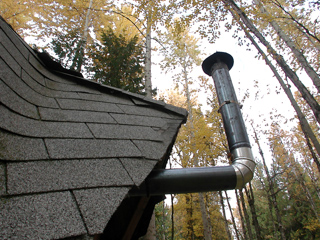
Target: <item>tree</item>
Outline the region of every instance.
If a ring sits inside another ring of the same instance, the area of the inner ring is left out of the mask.
[[[252,187],[251,182],[249,182],[249,191],[246,186],[245,190],[247,199],[247,200],[250,207],[252,219],[253,224],[255,229],[256,235],[256,239],[262,239],[261,233],[261,229],[256,212],[256,208],[254,195]]]
[[[316,239],[320,231],[318,218],[314,208],[312,207],[316,204],[310,193],[309,189],[305,189],[309,180],[308,176],[305,174],[299,162],[295,160],[294,152],[292,149],[291,140],[286,132],[280,128],[278,124],[274,123],[272,126],[269,137],[270,145],[275,163],[273,167],[278,173],[275,179],[278,186],[281,186],[286,190],[278,193],[282,195],[281,199],[286,199],[286,202],[279,208],[283,208],[282,213],[285,217],[286,221],[283,226],[286,228],[287,235],[295,238],[306,239]],[[313,224],[318,221],[318,226]],[[314,227],[308,227],[309,225]]]
[[[151,71],[151,67],[152,63],[151,59],[152,45],[152,30],[156,29],[156,24],[161,21],[163,22],[168,17],[167,12],[165,5],[162,0],[153,1],[147,0],[140,0],[134,2],[137,4],[132,4],[135,8],[138,15],[142,15],[142,17],[145,21],[144,20],[145,31],[144,29],[145,45],[145,78],[146,92],[147,96],[151,97],[153,89],[152,90]],[[163,16],[167,15],[166,17]]]
[[[277,53],[266,39],[254,25],[244,12],[237,6],[233,0],[222,0],[226,5],[230,7],[231,11],[236,12],[243,23],[259,40],[267,49],[269,53],[273,56],[274,59],[281,68],[286,75],[292,82],[297,88],[312,110],[318,122],[320,123],[320,108],[319,104],[311,93],[299,79],[296,73],[289,66],[281,55]]]
[[[71,29],[68,33],[64,34],[61,34],[54,38],[51,42],[51,47],[50,47],[54,52],[59,60],[59,61],[63,67],[80,72],[80,70],[84,61],[84,49],[81,48],[82,42],[81,44],[82,38],[79,29]]]
[[[90,52],[90,56],[93,60],[92,67],[89,68],[90,71],[94,72],[93,76],[95,80],[101,83],[133,92],[139,93],[143,93],[144,86],[143,83],[143,47],[137,43],[138,39],[137,36],[128,41],[121,33],[118,38],[110,27],[106,32],[103,33],[101,37],[102,41],[101,45],[97,43],[94,46],[94,50]]]
[[[264,15],[268,15],[265,17],[269,17],[270,20],[268,21],[272,27],[278,35],[285,43],[290,49],[293,54],[300,65],[305,71],[311,79],[313,81],[314,85],[318,90],[319,93],[320,91],[320,78],[319,76],[309,63],[300,49],[283,30],[280,26],[275,19],[272,18],[270,13],[267,10],[263,3],[259,0],[255,0],[255,3],[260,10]],[[283,8],[281,9],[284,9],[282,5],[276,0],[275,1],[276,5]],[[274,16],[274,11],[273,14]]]
[[[73,29],[80,29],[81,35],[85,36],[90,26],[93,32],[98,36],[101,32],[101,28],[109,26],[109,16],[104,13],[112,8],[112,1],[98,0],[56,0],[53,2],[49,0],[34,0],[26,2],[3,0],[1,2],[5,7],[0,9],[1,13],[9,23],[14,22],[18,23],[14,29],[24,36],[33,35],[39,39],[37,40],[46,40],[58,35],[61,33],[66,33]],[[16,6],[12,8],[15,12],[6,10],[6,5],[7,6],[11,6],[12,4]],[[26,29],[31,29],[31,31],[22,31]]]
[[[189,86],[188,68],[192,68],[193,63],[199,63],[199,59],[196,55],[198,52],[195,39],[189,35],[187,29],[184,28],[179,20],[175,20],[173,28],[169,29],[167,36],[167,42],[168,46],[172,49],[171,56],[168,56],[165,60],[168,65],[172,64],[177,57],[180,61],[174,63],[181,66],[182,74],[182,78],[184,82],[184,87],[186,95],[187,101],[187,106],[189,113],[189,121],[188,125],[190,133],[189,137],[189,141],[192,142],[192,150],[193,164],[195,167],[199,167],[198,151],[195,146],[196,142],[194,141],[195,135],[194,131],[195,131],[193,120],[193,116]],[[199,193],[199,202],[201,207],[201,211],[202,219],[204,227],[204,236],[207,240],[211,239],[211,229],[205,205],[204,200],[204,195],[201,193]],[[182,38],[183,35],[186,38]]]
[[[190,99],[193,116],[193,129],[186,125],[182,126],[174,147],[174,152],[172,155],[173,162],[183,167],[194,167],[193,159],[196,155],[200,166],[213,166],[217,163],[218,159],[226,156],[226,151],[224,147],[226,143],[225,137],[221,131],[222,120],[217,111],[218,107],[217,99],[211,98],[211,101],[214,108],[204,114],[201,110],[200,106],[197,105],[197,101],[192,94]],[[204,229],[201,210],[199,194],[181,194],[176,196],[174,207],[175,211],[175,238],[180,239],[204,239]],[[204,204],[207,214],[208,221],[211,226],[211,239],[227,239],[227,232],[225,231],[223,219],[220,210],[218,193],[205,193],[203,196]],[[187,107],[187,98],[184,92],[180,93],[172,90],[166,93],[167,97],[163,96],[162,99],[167,99],[166,102],[177,105],[181,107]],[[212,84],[206,85],[210,91],[213,89]],[[194,137],[190,138],[192,132]],[[202,79],[207,81],[209,79]]]
[[[31,16],[30,16],[36,7],[37,4],[33,2],[21,2],[18,0],[2,0],[0,3],[0,14],[19,34],[23,34],[23,30],[30,29],[30,27],[28,23],[32,19]]]
[[[156,233],[156,239],[163,240],[170,239],[171,233],[171,215],[170,210],[171,207],[166,205],[164,201],[163,201],[156,205],[155,209],[155,213]]]

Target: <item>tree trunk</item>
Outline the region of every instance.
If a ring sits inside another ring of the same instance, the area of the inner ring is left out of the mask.
[[[189,239],[193,240],[195,236],[194,232],[193,223],[193,203],[192,194],[185,194],[186,202],[187,210],[186,208],[187,218],[187,239]]]
[[[317,88],[318,92],[320,92],[320,79],[318,75],[314,69],[313,69],[304,56],[293,41],[291,40],[289,36],[285,34],[285,33],[281,28],[276,21],[273,20],[269,22],[273,28],[277,33],[279,36],[286,44],[289,47],[299,63],[313,82],[315,87]],[[261,12],[270,15],[265,8],[260,0],[254,0],[256,4],[259,8]]]
[[[315,173],[316,172],[312,170],[313,168],[311,163],[307,159],[303,159],[303,166],[304,168],[307,172],[311,180],[312,185],[315,192],[319,200],[320,200],[320,190],[318,182],[319,180]]]
[[[309,137],[318,154],[320,157],[320,145],[318,140],[307,121],[305,117],[297,103],[294,98],[291,91],[290,90],[284,82],[276,69],[270,61],[269,61],[267,56],[248,32],[246,28],[244,27],[242,23],[239,23],[244,31],[245,31],[246,36],[250,39],[251,43],[254,45],[274,74],[286,94],[298,117],[301,127],[308,145],[308,141]],[[313,157],[314,160],[318,168],[318,169],[320,173],[320,163],[317,157]],[[308,146],[312,155],[313,152],[312,148],[309,144]]]
[[[270,194],[268,194],[273,207],[275,210],[276,215],[278,224],[278,229],[281,235],[281,239],[285,240],[286,239],[285,234],[283,227],[281,215],[279,210],[275,192],[274,191],[274,187],[273,180],[272,180],[268,169],[266,163],[261,147],[259,141],[257,141],[258,139],[258,135],[257,137],[256,131],[254,131],[256,142],[258,145],[260,154],[262,158],[262,161],[265,173],[266,174],[269,187],[269,190]]]
[[[147,20],[147,24],[146,41],[146,47],[145,66],[145,86],[146,96],[148,97],[152,97],[152,89],[151,70],[151,19],[150,14],[148,11],[146,16]]]
[[[162,233],[162,240],[166,240],[166,233],[165,224],[166,220],[165,207],[165,201],[162,201],[162,221],[163,227],[161,228],[162,230],[161,235]]]
[[[310,142],[310,141],[311,138],[312,144],[315,140],[318,144],[318,145],[314,144],[312,145],[315,147],[319,157],[320,155],[320,153],[318,149],[319,149],[319,142],[318,142],[316,137],[311,129],[309,125],[308,124],[309,129],[306,129],[300,122],[300,126],[303,133],[305,137],[306,143],[311,154],[314,162],[315,162],[319,172],[320,174],[320,163],[319,159],[315,153],[312,146]],[[311,132],[311,133],[308,132],[312,131]],[[308,138],[310,137],[310,139]]]
[[[264,189],[267,194],[268,206],[270,214],[272,225],[273,223],[274,234],[274,238],[277,239],[277,227],[276,229],[273,213],[273,206],[271,198],[269,193],[270,189],[268,189],[267,188],[261,178],[260,180],[262,185]],[[254,133],[254,138],[256,143],[257,143],[259,151],[259,153],[262,159],[264,160],[264,155],[262,150],[260,144],[257,134],[253,126],[252,126]],[[270,188],[270,186],[268,187]]]
[[[84,54],[84,50],[87,42],[89,25],[90,15],[91,7],[92,9],[93,0],[90,0],[88,10],[87,8],[87,12],[85,20],[85,25],[83,30],[81,39],[78,45],[77,50],[75,56],[73,60],[72,66],[69,68],[76,71],[79,72],[81,71],[81,68],[83,64]]]
[[[320,106],[316,100],[309,91],[299,79],[297,75],[287,64],[281,55],[277,54],[277,53],[269,43],[263,36],[246,15],[235,3],[233,0],[222,0],[227,6],[231,7],[230,12],[234,15],[233,11],[235,11],[244,24],[259,40],[267,49],[269,53],[273,56],[274,59],[292,82],[297,88],[310,107],[318,123],[320,123]]]
[[[248,231],[249,239],[251,240],[255,239],[253,237],[250,221],[249,214],[248,216],[247,210],[245,204],[245,202],[242,190],[243,189],[239,190],[241,202],[243,211],[246,224],[247,229]]]
[[[225,227],[228,237],[229,240],[233,240],[232,239],[230,231],[228,224],[228,222],[226,217],[226,213],[224,203],[222,192],[223,191],[219,191],[220,198],[220,202],[222,209],[223,216],[225,225]]]
[[[171,206],[171,240],[174,240],[174,232],[175,234],[174,227],[174,195],[172,194],[170,194]],[[170,169],[172,169],[172,163],[170,159],[169,162]]]
[[[244,238],[245,240],[248,239],[245,223],[244,216],[243,218],[243,213],[239,198],[239,194],[237,190],[235,190],[235,192],[237,203],[239,213],[241,221],[241,224],[243,232]]]
[[[237,239],[240,240],[239,234],[238,231],[234,217],[231,206],[229,201],[229,197],[228,196],[227,191],[223,191],[225,192],[227,202],[231,217],[232,221],[235,231]]]
[[[205,240],[212,240],[211,231],[212,233],[211,226],[208,214],[206,210],[205,202],[204,197],[204,193],[199,193],[199,200],[201,213],[203,225],[204,237]]]
[[[255,228],[256,235],[256,239],[261,240],[262,240],[261,232],[261,228],[259,224],[258,219],[256,212],[255,205],[255,201],[253,192],[251,182],[249,182],[249,189],[250,191],[246,190],[248,189],[246,187],[245,190],[248,202],[250,207],[252,218],[253,224]]]
[[[156,240],[156,234],[155,217],[155,213],[154,210],[150,221],[149,226],[147,230],[147,232],[143,239],[146,240]]]
[[[311,33],[311,31],[297,19],[291,14],[287,11],[286,11],[279,1],[272,1],[272,3],[279,7],[282,11],[286,13],[295,24],[296,22],[296,26],[299,31],[303,33],[314,46],[315,47],[320,51],[320,45],[319,47],[316,43],[316,40],[319,44],[320,43],[320,39],[313,33]]]
[[[212,233],[211,226],[208,215],[206,210],[204,198],[203,193],[198,193],[199,198],[200,208],[203,225],[203,229],[204,239],[207,240],[212,240]],[[185,87],[187,102],[187,106],[189,114],[190,124],[190,130],[191,134],[189,137],[189,141],[193,141],[195,137],[194,133],[193,116],[192,111],[191,98],[189,90],[188,81],[187,69],[186,63],[184,58],[183,60],[184,62],[182,63],[185,83]],[[193,163],[195,167],[199,167],[198,158],[198,157],[195,150],[194,153],[194,163]],[[195,149],[195,143],[192,144],[193,149]]]
[[[270,196],[269,191],[265,185],[264,182],[260,176],[259,179],[263,187],[263,188],[267,195],[268,205],[268,207],[271,219],[274,235],[274,239],[277,239],[278,237],[277,231],[278,231],[276,226],[275,223],[274,217],[273,215],[273,211],[272,202]]]
[[[174,230],[174,200],[173,202],[174,197],[173,194],[170,194],[171,198],[171,240],[174,240],[174,235],[175,231]]]

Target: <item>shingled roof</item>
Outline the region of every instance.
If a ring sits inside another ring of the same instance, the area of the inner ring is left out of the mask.
[[[132,234],[140,225],[145,229],[141,219],[135,215],[136,208],[149,205],[149,214],[142,214],[142,218],[149,215],[156,200],[142,197],[127,198],[127,194],[131,189],[140,185],[154,168],[163,168],[168,158],[179,128],[186,120],[187,114],[186,110],[179,108],[139,95],[86,80],[69,72],[56,68],[33,50],[20,38],[4,20],[0,18],[0,175],[0,235],[2,239],[58,239],[70,237],[103,234],[111,239],[119,239],[120,231],[126,232],[134,216],[139,222],[131,226]]]

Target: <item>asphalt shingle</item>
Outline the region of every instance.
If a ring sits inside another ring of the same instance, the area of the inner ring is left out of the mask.
[[[94,158],[102,158],[125,157],[141,157],[142,155],[138,148],[129,140],[107,140],[103,139],[99,140],[93,139],[92,140],[86,139],[44,139],[49,153],[49,156],[53,159],[61,159]]]
[[[117,96],[117,94],[115,93],[109,93],[107,94],[103,93],[99,94],[95,94],[81,93],[79,91],[79,96],[80,98],[85,100],[101,102],[110,103],[130,105],[134,105],[128,96],[125,96],[123,93],[121,96]]]
[[[36,106],[33,105],[17,95],[17,94],[4,83],[3,83],[0,78],[0,102],[5,105],[9,108],[18,113],[27,117],[33,118],[35,119],[39,119],[39,115]]]
[[[80,190],[74,191],[75,197],[80,209],[89,232],[92,235],[97,234],[101,234],[106,226],[109,220],[122,201],[130,188],[122,187],[120,188],[100,188],[94,189]]]
[[[4,32],[5,36],[6,34],[10,40],[10,41],[14,43],[15,47],[17,47],[19,50],[23,55],[27,60],[28,58],[29,52],[25,45],[25,43],[21,41],[20,37],[13,31],[12,30],[9,25],[4,22],[5,21],[0,21],[0,27]],[[0,42],[2,42],[1,36],[0,38]],[[1,34],[3,38],[4,35]]]
[[[1,163],[0,164],[0,196],[5,195],[6,193],[6,165]]]
[[[0,41],[5,47],[8,53],[10,53],[10,54],[20,66],[22,67],[28,64],[27,58],[21,53],[13,43],[1,29],[0,30]],[[17,59],[20,61],[16,61]]]
[[[29,61],[30,64],[28,65],[30,66],[37,70],[42,76],[52,80],[53,81],[54,81],[66,84],[71,84],[76,85],[76,82],[72,80],[58,76],[50,71],[40,62],[38,57],[37,57],[35,52],[31,52],[30,54]],[[44,82],[43,85],[45,84]]]
[[[7,64],[3,63],[0,58],[0,63],[1,67],[0,72],[0,77],[6,84],[8,86],[12,89],[14,89],[16,93],[27,101],[37,106],[49,107],[54,108],[58,108],[57,102],[52,98],[47,97],[36,92],[23,82],[20,77],[18,77],[15,73],[11,71]]]
[[[31,162],[24,162],[8,164],[7,169],[8,186],[7,186],[9,194],[20,194],[51,191],[86,188],[101,187],[113,186],[132,185],[133,183],[131,179],[118,159],[92,159],[88,160],[41,161]]]
[[[148,116],[154,117],[171,118],[170,114],[164,112],[159,110],[148,107],[138,106],[137,106],[119,105],[121,104],[117,105],[122,109],[124,113],[131,115]]]
[[[154,168],[157,163],[158,162],[154,160],[150,160],[135,158],[121,158],[120,160],[132,179],[136,186],[140,186],[140,185],[146,178]]]
[[[61,98],[57,99],[57,100],[62,109],[77,110],[97,111],[98,112],[118,113],[122,113],[123,111],[115,104],[106,104],[103,102],[90,101],[86,100],[72,99],[59,99]]]
[[[146,126],[157,127],[161,127],[166,124],[166,120],[162,118],[156,117],[141,116],[133,115],[121,114],[111,113],[111,116],[120,124],[130,125],[137,126]]]
[[[32,137],[38,137],[73,138],[93,138],[93,137],[87,126],[83,123],[69,123],[47,122],[32,119],[16,114],[12,112],[8,109],[0,105],[0,127],[7,130],[11,132],[15,132],[21,135]]]
[[[48,154],[46,150],[46,147],[42,139],[28,138],[15,135],[9,133],[5,133],[0,130],[0,159],[8,161],[25,160],[32,160],[49,159]]]
[[[60,122],[63,121],[68,122],[72,122],[105,123],[109,123],[114,124],[117,122],[111,116],[109,113],[101,112],[86,111],[68,110],[57,109],[45,108],[41,108],[40,106],[39,110],[40,114],[42,120],[56,121]]]
[[[100,92],[94,89],[93,89],[79,85],[69,84],[68,82],[68,84],[55,81],[53,81],[50,79],[45,78],[45,83],[47,87],[47,88],[59,91],[66,92],[75,92],[94,93],[100,93]]]
[[[19,196],[17,197],[0,199],[0,216],[1,222],[0,227],[1,239],[55,239],[84,234],[86,231],[79,212],[70,192],[57,192],[38,195]]]
[[[22,80],[32,89],[36,92],[41,94],[46,97],[55,98],[75,98],[75,99],[79,98],[79,97],[78,93],[74,92],[66,92],[58,91],[46,88],[44,85],[44,82],[43,84],[39,83],[41,82],[38,78],[38,81],[35,80],[33,75],[31,73],[30,75],[26,72],[23,69],[22,74]],[[43,78],[44,79],[45,78],[41,76],[41,78]]]
[[[87,124],[93,134],[96,138],[111,139],[141,139],[145,140],[162,141],[161,135],[155,131],[150,127],[134,126],[129,125],[101,124]]]
[[[163,158],[165,154],[167,149],[169,146],[162,142],[145,141],[139,140],[133,140],[134,143],[139,149],[142,153],[145,158],[151,159],[158,160]]]
[[[7,64],[11,67],[9,69],[19,76],[21,76],[21,68],[20,66],[4,47],[0,42],[0,49],[1,63],[0,61],[1,66],[5,66],[3,65]]]

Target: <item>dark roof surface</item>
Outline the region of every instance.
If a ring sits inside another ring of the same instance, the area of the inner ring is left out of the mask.
[[[66,72],[53,72],[49,65],[45,66],[39,57],[11,28],[7,23],[0,19],[0,194],[0,235],[2,239],[55,239],[86,234],[98,234],[102,233],[112,215],[116,210],[132,187],[140,185],[155,166],[161,162],[165,162],[179,128],[186,119],[187,111],[146,97],[92,82]]]

